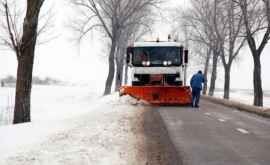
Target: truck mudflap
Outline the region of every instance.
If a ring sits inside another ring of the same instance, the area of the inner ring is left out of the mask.
[[[145,101],[151,104],[157,104],[161,105],[162,104],[166,104],[171,105],[169,104],[178,105],[191,105],[192,101],[192,97],[191,90],[189,86],[122,86],[120,89],[120,95],[129,95],[132,97],[136,98],[136,99]]]

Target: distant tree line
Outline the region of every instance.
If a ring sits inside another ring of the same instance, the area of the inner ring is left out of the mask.
[[[38,85],[55,85],[62,84],[63,82],[59,80],[52,78],[48,77],[44,78],[41,78],[37,76],[33,76],[32,79],[32,83]],[[9,75],[4,78],[0,79],[0,80],[3,85],[0,86],[7,86],[16,84],[16,77],[11,75]]]

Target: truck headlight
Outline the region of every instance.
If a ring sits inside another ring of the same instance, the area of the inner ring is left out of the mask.
[[[147,62],[146,61],[142,61],[142,65],[145,66],[147,65]]]
[[[166,62],[165,60],[163,63],[164,66],[167,66],[168,64],[167,60]]]
[[[136,82],[139,81],[138,77],[134,77],[133,79],[134,83],[136,80]]]

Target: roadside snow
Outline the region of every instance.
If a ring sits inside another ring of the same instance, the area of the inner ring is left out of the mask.
[[[91,87],[85,86],[50,86],[34,85],[32,90],[31,113],[31,120],[34,122],[49,121],[62,119],[72,117],[75,115],[79,114],[84,111],[88,110],[89,103],[94,100],[98,99],[98,94],[92,91]],[[14,105],[15,91],[15,87],[5,87],[0,89],[0,126],[10,124],[12,123]]]
[[[253,105],[253,94],[252,90],[243,90],[237,89],[239,90],[232,90],[230,94],[230,100],[236,101],[247,104],[252,105]],[[268,90],[264,91],[264,107],[266,108],[270,108],[270,91],[266,91]],[[218,90],[215,92],[215,96],[219,98],[223,98],[223,91]]]
[[[142,150],[139,145],[144,137],[142,133],[134,126],[141,124],[138,119],[142,114],[143,106],[131,106],[137,102],[130,97],[124,97],[119,99],[117,94],[109,96],[100,98],[95,101],[88,101],[88,96],[82,96],[78,98],[68,97],[62,100],[56,99],[50,95],[44,97],[48,98],[50,103],[44,109],[50,108],[51,112],[46,110],[40,114],[33,116],[34,122],[25,124],[4,126],[0,127],[0,165],[37,165],[41,164],[60,165],[73,165],[77,164],[84,165],[92,164],[99,165],[115,165],[138,164],[138,159],[142,165],[146,163],[145,157],[138,156],[138,150]],[[44,107],[44,104],[39,105],[36,100],[34,109]]]
[[[0,126],[3,125],[5,125],[11,123],[13,118],[12,116],[13,116],[14,103],[15,93],[15,88],[7,87],[5,88],[0,88]]]

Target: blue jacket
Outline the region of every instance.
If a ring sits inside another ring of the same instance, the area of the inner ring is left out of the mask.
[[[202,83],[204,83],[204,76],[202,74],[196,73],[198,74],[193,75],[190,81],[191,88],[198,88],[198,89],[202,90]]]

